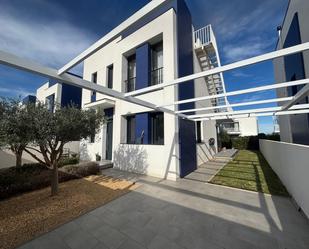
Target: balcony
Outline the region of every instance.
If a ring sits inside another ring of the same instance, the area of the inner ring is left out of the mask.
[[[213,32],[211,26],[212,25],[208,25],[204,27],[195,31],[194,32],[194,45],[195,49],[200,48],[204,46],[210,45],[211,41],[212,43],[212,38],[214,37]]]
[[[155,85],[163,83],[163,67],[159,68],[158,68],[151,71],[151,84],[149,85]]]

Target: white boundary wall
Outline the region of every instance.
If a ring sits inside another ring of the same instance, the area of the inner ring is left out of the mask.
[[[309,150],[309,146],[302,145],[289,143],[266,140],[259,139],[260,150],[272,168],[277,174],[289,192],[297,203],[302,209],[308,218],[309,216]]]

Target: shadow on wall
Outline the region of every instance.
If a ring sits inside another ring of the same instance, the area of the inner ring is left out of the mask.
[[[197,162],[198,166],[207,162],[213,159],[215,154],[216,154],[216,148],[205,143],[201,143],[197,144]]]
[[[88,151],[87,141],[86,140],[82,140],[80,144],[80,159],[84,161],[90,161],[91,159],[89,154]]]
[[[133,145],[121,144],[123,145],[119,145],[118,149],[114,151],[114,167],[118,168],[118,169],[142,174],[146,174],[147,172],[148,165],[147,160],[147,153],[143,147],[144,146],[137,145]]]

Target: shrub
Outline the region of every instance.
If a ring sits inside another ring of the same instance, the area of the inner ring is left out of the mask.
[[[64,167],[62,166],[69,165],[78,164],[79,162],[79,158],[76,156],[77,157],[73,156],[75,157],[70,157],[61,159],[59,163],[59,167]]]
[[[100,171],[99,165],[95,162],[84,162],[86,163],[82,163],[75,165],[67,165],[62,167],[61,170],[62,172],[73,175],[77,177],[85,177],[91,175],[95,175],[99,173]]]
[[[0,169],[0,199],[8,198],[18,194],[39,189],[50,186],[50,179],[51,171],[46,166],[36,163],[31,164],[24,164],[22,167],[18,168],[14,166],[9,168]],[[63,172],[59,172],[59,182],[62,182],[78,178],[77,177]]]
[[[259,150],[259,140],[258,136],[248,136],[246,137],[241,137],[233,138],[231,139],[232,143],[232,147],[236,149],[243,150]]]

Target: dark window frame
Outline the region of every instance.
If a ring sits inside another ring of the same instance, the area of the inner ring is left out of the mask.
[[[95,84],[97,84],[97,80],[98,74],[99,73],[95,72],[91,74],[91,82]],[[91,97],[90,95],[91,101],[91,102],[95,102],[96,100],[96,91],[91,91]]]
[[[162,57],[163,55],[163,41],[161,40],[162,41],[158,42],[150,47],[150,52],[151,50],[150,57],[150,79],[149,86],[155,85],[163,83],[163,65],[159,67],[158,65],[154,65],[154,56],[157,56],[158,51],[162,51]]]
[[[50,95],[45,98],[45,102],[49,111],[52,112],[54,112],[55,108],[55,93],[54,93]]]
[[[130,92],[135,90],[136,80],[136,54],[130,55],[132,56],[127,57],[127,80],[125,82],[125,92]],[[133,75],[131,75],[130,64],[132,64],[130,63],[135,64],[135,69],[133,73]]]
[[[164,114],[163,112],[145,112],[145,113],[139,113],[125,116],[126,124],[126,143],[124,144],[132,144],[153,145],[164,145]],[[139,143],[135,133],[136,125],[136,116],[144,114],[147,113],[148,115],[148,127],[144,128],[148,130],[148,136],[147,143],[142,142],[144,141],[144,140]]]
[[[113,79],[114,81],[113,77],[114,78],[113,76],[114,72],[114,68],[113,64],[112,64],[108,66],[107,69],[107,86],[109,89],[113,89]]]

